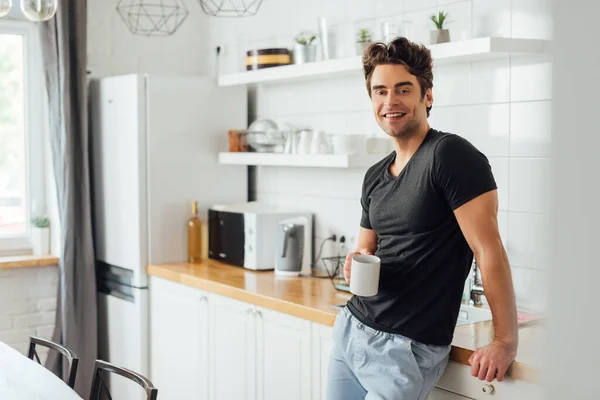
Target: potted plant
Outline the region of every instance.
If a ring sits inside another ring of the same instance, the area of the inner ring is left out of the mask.
[[[448,13],[441,11],[436,15],[434,14],[429,17],[435,25],[437,29],[430,32],[431,38],[431,43],[434,44],[441,43],[450,42],[450,34],[448,29],[444,28],[444,24],[446,21]]]
[[[372,43],[372,38],[370,30],[365,28],[358,29],[356,40],[356,50],[358,55],[362,55],[366,50]]]
[[[294,49],[294,64],[301,64],[309,62],[314,62],[316,59],[316,44],[313,43],[317,37],[315,34],[310,33],[306,32],[301,32],[303,33],[298,34],[295,39],[296,43]]]
[[[32,226],[31,233],[31,237],[32,247],[34,255],[44,255],[49,254],[49,232],[50,220],[45,216],[40,217],[35,217],[31,219]]]

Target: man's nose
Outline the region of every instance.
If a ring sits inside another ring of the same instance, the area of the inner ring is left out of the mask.
[[[384,100],[384,105],[387,106],[397,105],[399,102],[399,97],[394,91],[390,91],[387,95]]]

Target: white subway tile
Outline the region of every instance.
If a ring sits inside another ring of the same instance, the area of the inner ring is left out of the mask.
[[[360,112],[354,112],[346,113],[344,116],[346,123],[346,132],[349,134],[364,134],[368,135],[375,134],[385,134],[376,122],[375,117],[372,111],[364,111]]]
[[[471,87],[470,72],[470,68],[463,64],[458,65],[448,65],[437,67],[435,73],[433,92],[433,106],[467,105],[471,103],[470,96]]]
[[[443,107],[436,107],[434,102],[434,106],[431,111],[431,116],[435,115],[435,125],[430,125],[434,128],[443,131],[453,133],[468,139],[471,137],[470,112],[469,106]]]
[[[552,39],[552,34],[553,28],[551,0],[519,0],[517,1],[512,1],[512,37],[517,38]]]
[[[552,101],[537,102],[511,103],[510,126],[510,155],[513,157],[551,157],[552,132],[551,128],[552,118]]]
[[[13,326],[13,318],[11,317],[4,317],[0,316],[0,331],[6,331],[12,328]],[[3,314],[5,313],[3,312],[2,312]]]
[[[497,37],[510,37],[511,33],[511,0],[472,0],[473,14],[473,37],[484,37],[488,36]]]
[[[490,105],[479,105],[471,106],[469,124],[470,122],[469,140],[481,151],[488,157],[509,157],[509,142],[510,112],[509,104],[492,104]]]
[[[451,41],[458,41],[470,39],[472,36],[472,15],[471,1],[463,1],[461,2],[453,3],[438,7],[438,9],[447,12],[447,22],[445,25],[450,32],[450,37]],[[432,21],[430,26],[434,27]]]
[[[499,209],[504,211],[508,210],[509,204],[509,158],[503,158],[493,157],[488,159],[492,168],[492,172],[498,188],[498,203]]]
[[[0,313],[5,316],[22,315],[27,314],[31,312],[37,311],[37,304],[33,301],[31,302],[27,300],[25,293],[22,293],[22,296],[17,296],[16,300],[4,300],[4,293],[2,296],[2,309]]]
[[[549,159],[530,159],[510,158],[510,167],[509,210],[513,211],[537,213],[548,213],[550,209],[550,177],[551,165]]]
[[[547,306],[547,300],[548,278],[547,273],[542,271],[516,267],[512,267],[512,271],[513,281],[517,305],[520,310],[531,311],[545,311]]]
[[[35,330],[32,328],[27,328],[25,329],[14,329],[6,331],[0,332],[0,342],[6,343],[10,345],[12,343],[16,343],[26,341],[28,341],[30,335],[35,335]]]
[[[376,18],[378,9],[372,5],[374,4],[369,0],[345,0],[345,11],[347,19],[353,21],[369,19]]]
[[[415,10],[428,9],[432,9],[432,10],[436,8],[438,4],[438,0],[404,0],[403,5],[404,11],[407,12]]]
[[[30,315],[18,316],[14,316],[14,326],[16,329],[27,328],[38,326],[44,324],[44,316],[41,314],[28,314]]]
[[[510,212],[510,219],[509,239],[508,254],[511,265],[529,268],[540,269],[546,269],[549,262],[550,244],[550,220],[548,215],[544,214],[535,214]]]
[[[552,61],[550,56],[544,55],[539,56],[527,57],[513,57],[511,60],[511,101],[548,100],[552,98],[552,78],[553,74]]]
[[[40,327],[36,328],[36,336],[50,340],[51,340],[54,330],[54,326],[43,326],[45,327]]]
[[[430,38],[430,32],[436,28],[430,18],[431,15],[436,12],[436,8],[427,8],[429,9],[415,11],[405,10],[402,20],[405,21],[410,22],[412,26],[411,30],[413,34],[409,35],[407,33],[407,38],[414,42],[422,44],[429,45],[431,41]]]
[[[475,62],[471,64],[471,100],[473,104],[488,103],[501,103],[510,101],[510,84],[511,80],[510,73],[510,59],[507,57],[496,60],[481,62]]]

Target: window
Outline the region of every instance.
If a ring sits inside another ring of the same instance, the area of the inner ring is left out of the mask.
[[[43,96],[37,33],[31,23],[9,20],[0,20],[0,254],[27,252],[31,247],[29,238],[30,228],[29,220],[31,216],[45,213],[44,176],[44,147],[43,142],[45,135],[42,129],[46,117],[42,114]]]

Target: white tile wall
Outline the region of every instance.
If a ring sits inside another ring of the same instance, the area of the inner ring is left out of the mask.
[[[541,102],[527,102],[511,103],[510,111],[511,115],[510,122],[510,155],[513,157],[550,157],[552,140],[551,134],[552,108],[552,101],[543,101]]]
[[[552,38],[552,24],[549,0],[300,0],[265,0],[256,17],[232,20],[205,17],[195,3],[189,5],[191,15],[174,36],[166,38],[133,37],[122,24],[114,10],[117,1],[90,1],[89,48],[90,67],[95,75],[141,71],[187,74],[213,74],[215,65],[214,47],[221,44],[220,71],[226,73],[243,71],[245,52],[252,48],[280,46],[292,48],[294,36],[302,30],[317,31],[317,17],[325,17],[331,30],[332,43],[339,55],[354,55],[354,33],[359,26],[372,28],[375,40],[381,38],[381,24],[385,21],[405,28],[404,20],[412,22],[410,39],[429,45],[429,32],[434,27],[428,16],[439,10],[448,11],[452,40],[488,35],[533,38]],[[486,62],[443,66],[434,70],[434,106],[430,120],[431,126],[463,135],[489,157],[499,185],[500,206],[499,221],[501,235],[509,251],[520,307],[542,307],[545,281],[543,251],[546,239],[542,233],[547,227],[544,222],[548,211],[550,124],[552,64],[547,56],[505,58]],[[297,84],[274,84],[259,88],[254,117],[280,117],[298,125],[322,130],[328,133],[361,133],[385,136],[374,120],[361,74],[357,72],[354,77],[318,80]],[[348,237],[356,237],[360,215],[359,194],[364,170],[351,171],[345,170],[258,168],[258,200],[311,209],[317,216],[317,243],[331,232]]]
[[[36,335],[47,339],[51,339],[55,321],[56,299],[58,283],[58,269],[56,265],[46,267],[24,268],[0,270],[0,340],[26,355],[30,335]],[[41,351],[40,355],[42,360],[46,353]]]
[[[473,22],[473,36],[476,37],[486,36],[511,37],[511,0],[473,0],[472,4]]]
[[[510,158],[509,185],[509,210],[514,211],[548,214],[550,210],[550,159]]]

